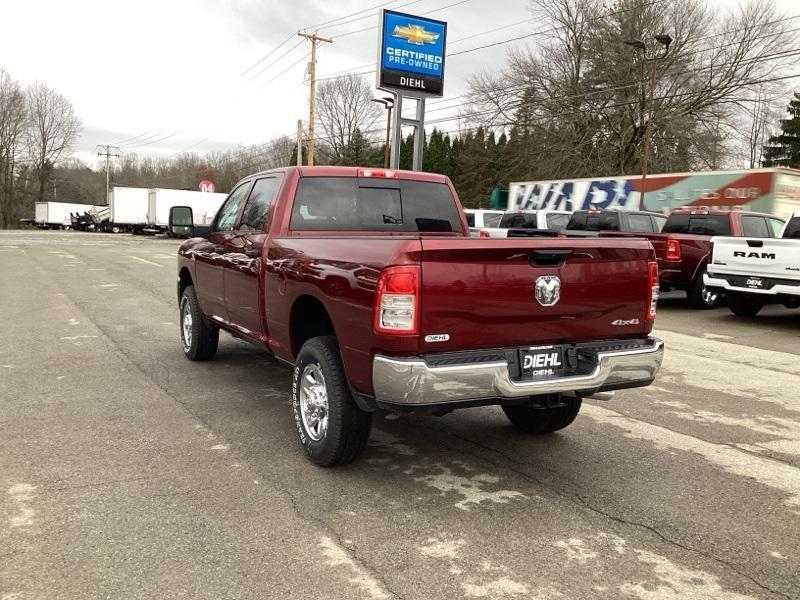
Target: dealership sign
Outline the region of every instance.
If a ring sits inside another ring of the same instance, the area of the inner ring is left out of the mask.
[[[447,24],[441,21],[409,15],[388,10],[382,10],[380,14],[380,23],[379,50],[377,70],[378,77],[377,88],[389,91],[401,91],[407,95],[420,96],[443,96],[443,89]]]

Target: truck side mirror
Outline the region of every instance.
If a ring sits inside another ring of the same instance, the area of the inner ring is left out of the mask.
[[[193,212],[192,208],[188,206],[174,206],[170,208],[168,223],[168,232],[171,237],[194,237]]]

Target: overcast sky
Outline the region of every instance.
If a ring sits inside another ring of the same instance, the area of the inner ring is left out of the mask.
[[[96,144],[117,143],[127,152],[163,155],[188,150],[201,152],[263,142],[277,135],[295,132],[297,118],[307,119],[307,87],[304,82],[306,44],[297,44],[296,31],[380,5],[415,14],[426,14],[449,23],[448,50],[454,52],[527,34],[535,24],[528,20],[527,0],[405,0],[381,3],[377,0],[135,0],[3,0],[0,15],[6,24],[0,36],[0,65],[25,84],[38,79],[68,96],[85,126],[77,149],[81,158],[92,158]],[[320,77],[356,68],[362,72],[374,67],[377,39],[375,10],[359,13],[339,25],[319,27],[319,33],[335,40],[319,49],[317,70]],[[475,71],[501,65],[509,48],[531,42],[516,41],[448,58],[445,98],[462,94],[467,76]],[[800,14],[800,0],[777,0],[778,9],[788,14]],[[247,74],[242,73],[289,37],[289,42]],[[734,9],[737,0],[708,0],[722,10]],[[446,110],[428,112],[428,120],[449,114]]]

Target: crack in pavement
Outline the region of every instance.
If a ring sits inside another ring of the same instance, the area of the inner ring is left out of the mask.
[[[667,543],[688,552],[691,552],[717,563],[751,582],[763,590],[782,597],[788,600],[796,600],[796,598],[771,587],[739,569],[736,565],[724,559],[696,548],[684,544],[668,536],[655,527],[640,522],[629,520],[606,512],[596,507],[589,501],[576,492],[564,489],[543,480],[525,471],[506,464],[502,465],[494,462],[478,454],[467,452],[474,458],[488,462],[496,468],[506,468],[517,475],[534,482],[552,491],[575,504],[583,507],[596,514],[618,523],[648,531]],[[524,467],[528,465],[515,459],[498,449],[494,448],[451,431],[451,435],[459,440],[497,454],[510,463]],[[421,426],[440,433],[443,431],[425,424]],[[451,450],[459,450],[450,446]]]
[[[366,571],[375,578],[383,589],[392,596],[399,600],[405,600],[404,596],[392,589],[389,585],[384,576],[380,573],[378,569],[372,566],[353,549],[351,544],[346,544],[340,534],[327,523],[320,518],[312,516],[301,511],[298,505],[297,500],[292,492],[288,489],[276,487],[276,490],[286,495],[296,515],[302,520],[312,523],[325,532],[331,534],[338,546],[346,550],[349,555]]]

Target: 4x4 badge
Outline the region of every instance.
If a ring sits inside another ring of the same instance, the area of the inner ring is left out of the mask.
[[[561,285],[559,276],[541,276],[536,279],[534,287],[534,295],[537,301],[543,306],[551,306],[556,304],[560,298],[560,289]]]

